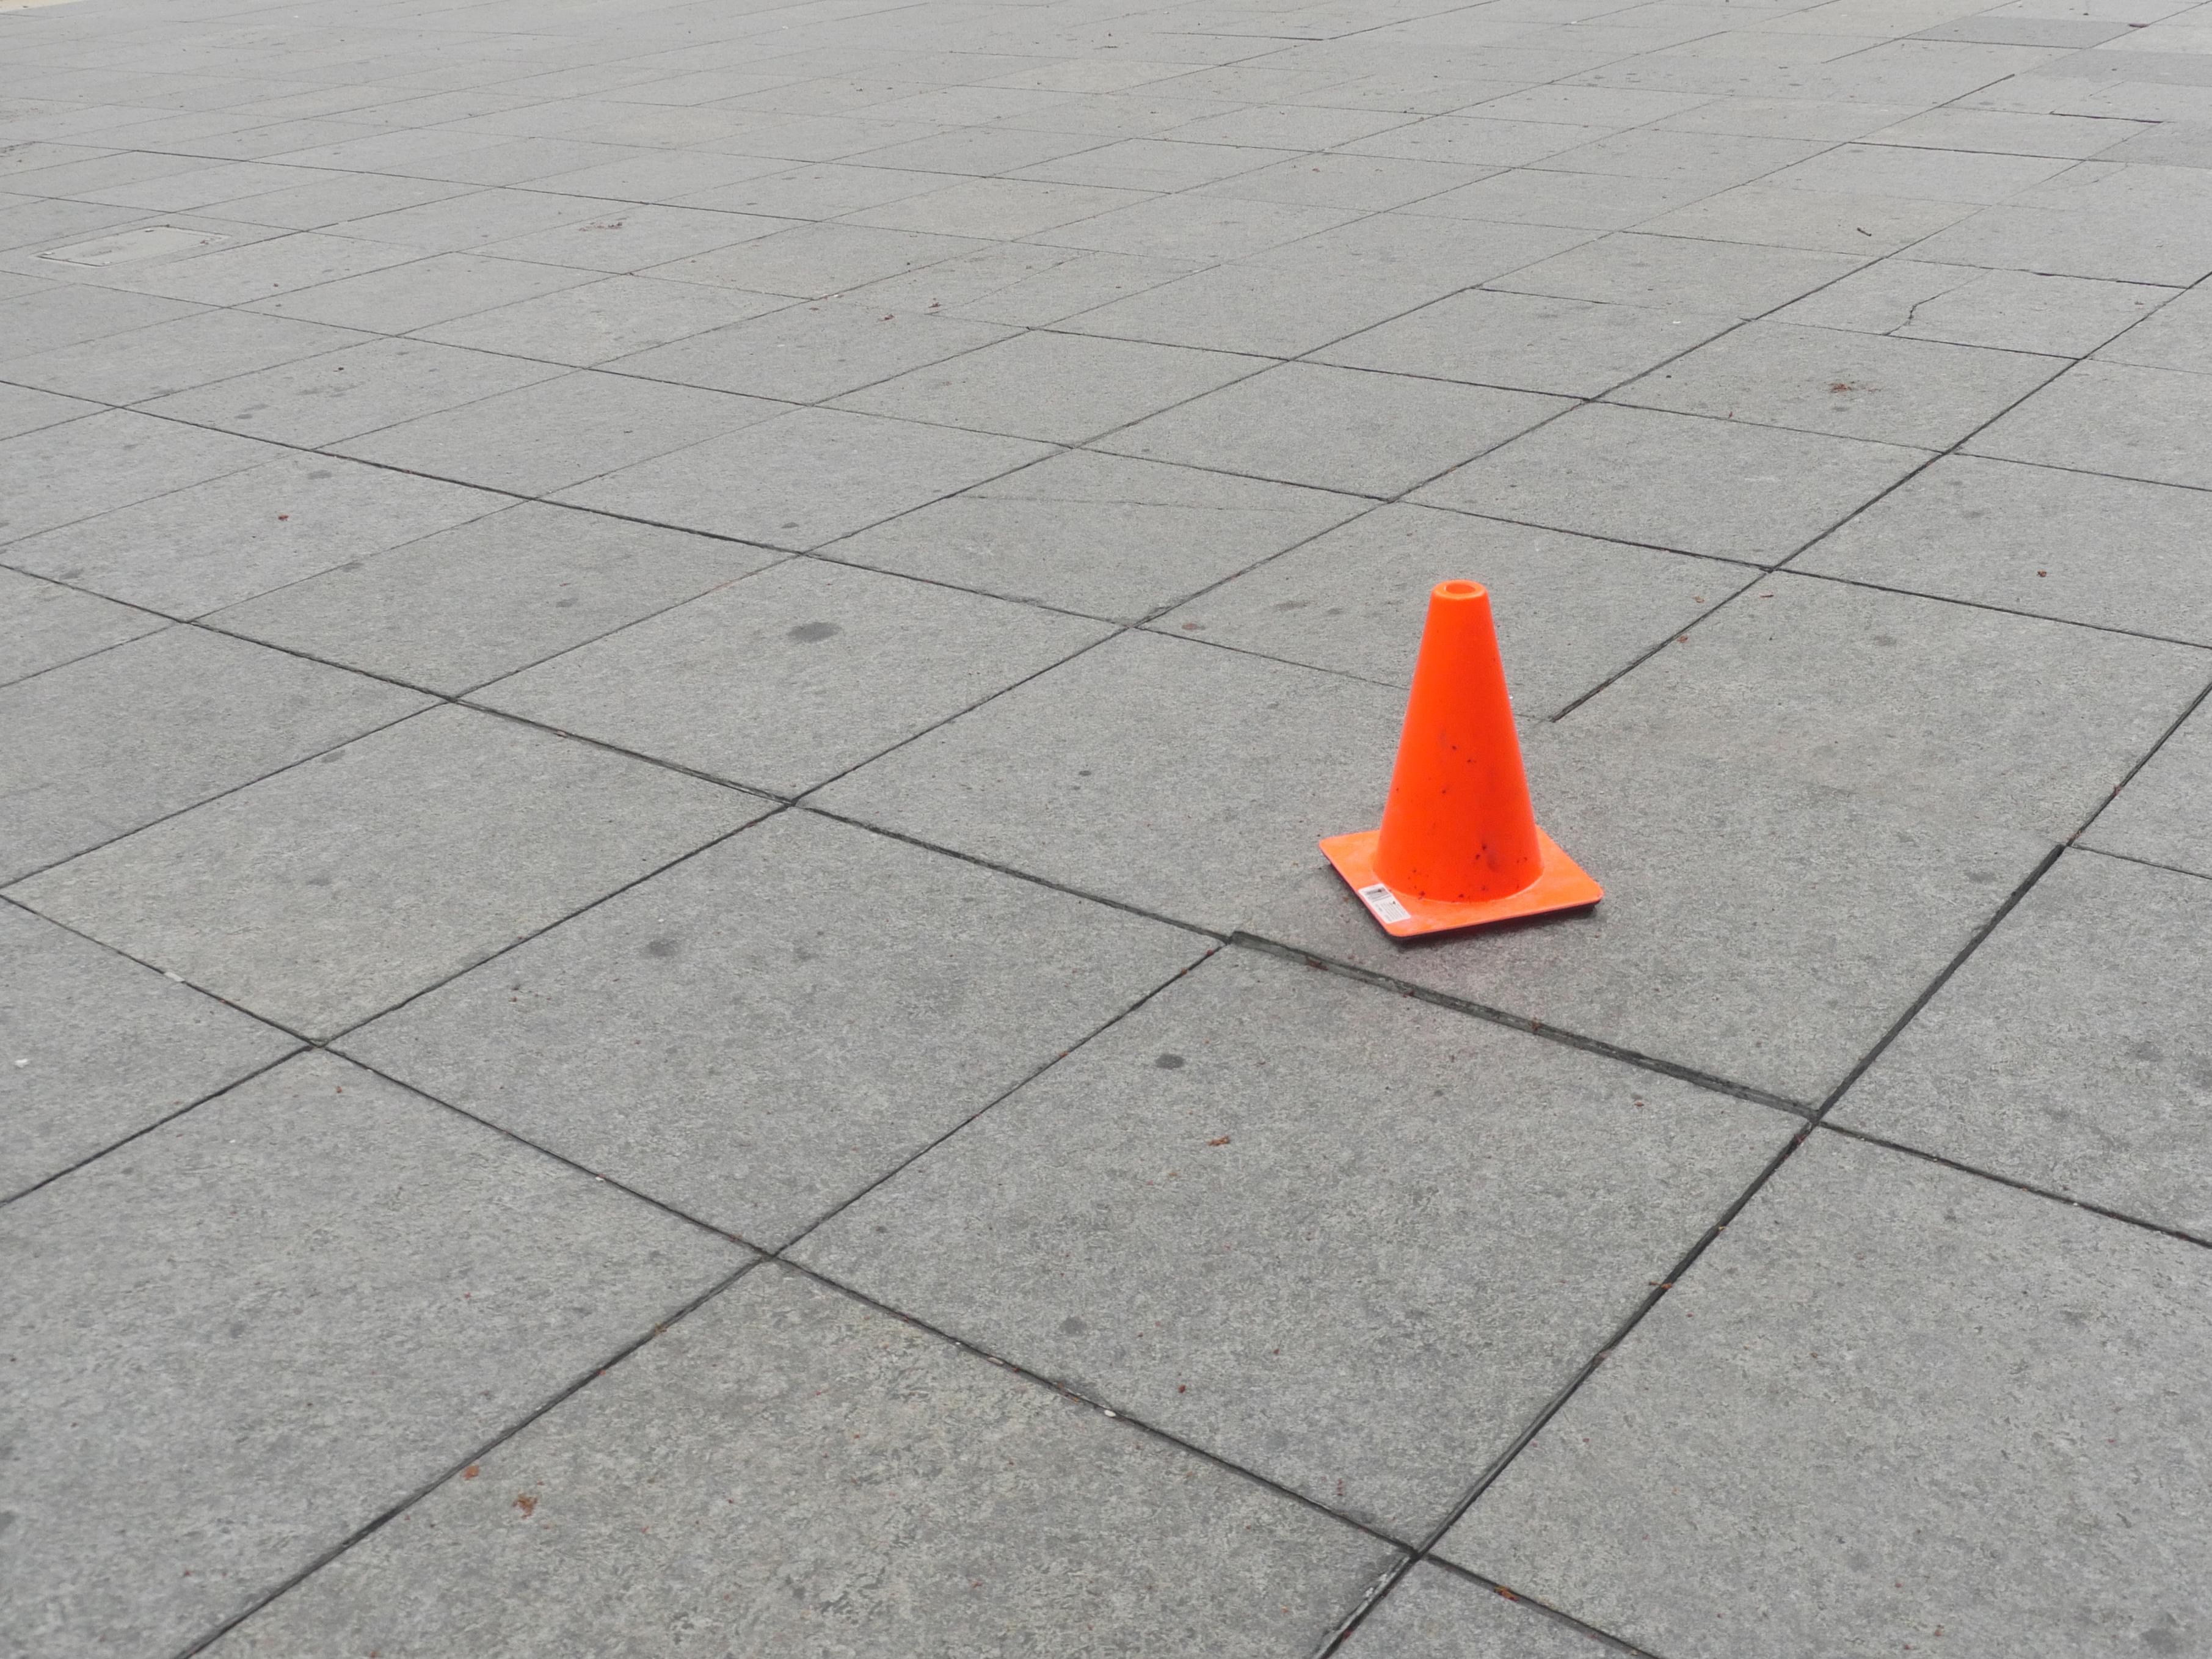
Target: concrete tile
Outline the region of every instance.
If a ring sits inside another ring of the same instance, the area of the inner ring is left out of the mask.
[[[131,285],[149,294],[219,306],[243,305],[282,297],[297,290],[337,283],[404,264],[420,257],[413,249],[315,232],[299,232],[158,264],[132,277]],[[311,315],[309,320],[333,320]]]
[[[1015,176],[1058,183],[1176,191],[1293,159],[1300,152],[1279,147],[1237,146],[1137,137],[1027,167]],[[1192,105],[1193,114],[1202,112],[1198,106]]]
[[[166,619],[9,569],[0,568],[0,684],[10,683],[164,627]]]
[[[19,781],[6,798],[0,878],[12,878],[104,842],[410,713],[425,702],[414,694],[198,630],[168,629],[17,683],[0,693],[0,740],[8,750],[7,775]]]
[[[1769,322],[1752,322],[1683,356],[1611,395],[1619,403],[1939,450],[1957,443],[2067,367],[2051,357]]]
[[[1324,348],[1315,356],[1322,362],[1584,398],[1596,396],[1729,328],[1731,319],[1708,313],[1666,310],[1471,288]]]
[[[388,339],[238,376],[149,403],[151,414],[307,447],[325,445],[561,375],[561,366],[422,341]]]
[[[1520,168],[1499,172],[1449,191],[1425,198],[1412,210],[1426,215],[1577,228],[1597,231],[1622,230],[1705,195],[1707,185],[1676,180],[1638,179],[1605,173],[1579,173]]]
[[[1354,211],[1328,207],[1183,193],[1157,196],[1067,224],[1041,236],[1053,244],[1139,257],[1170,258],[1208,262],[1238,259],[1348,223],[1358,216]]]
[[[778,556],[762,550],[551,506],[525,502],[233,606],[210,619],[216,627],[447,695],[459,694],[747,574]]]
[[[206,311],[111,337],[66,346],[9,362],[6,372],[14,381],[114,404],[132,404],[368,342],[369,337],[353,331],[236,310]]]
[[[1789,1117],[1297,964],[1236,949],[1208,962],[797,1243],[793,1259],[951,1334],[1361,1521],[1410,1539],[1431,1529],[1794,1132]]]
[[[1038,444],[838,411],[805,410],[620,471],[562,493],[566,502],[795,550],[811,549],[1010,471],[1047,453]]]
[[[9,557],[23,568],[172,616],[188,618],[483,514],[504,504],[499,497],[438,481],[367,467],[334,458],[279,452],[280,459],[45,532],[12,546]]]
[[[1060,455],[860,532],[835,544],[838,559],[978,591],[1127,622],[1133,622],[1291,546],[1370,506],[1362,500],[1218,473],[1078,451]]]
[[[1539,226],[1474,224],[1402,215],[1380,216],[1223,267],[1207,270],[1069,318],[1062,325],[1073,331],[1281,356],[1300,356],[1474,283],[1491,281],[1584,240],[1584,233]]]
[[[1102,447],[1120,453],[1286,482],[1385,496],[1395,495],[1571,407],[1563,399],[1443,381],[1304,363],[1285,364],[1145,420],[1100,441]]]
[[[13,437],[103,411],[99,404],[20,385],[0,383],[0,439]]]
[[[1067,444],[1081,443],[1266,368],[1268,360],[1095,337],[1030,331],[866,387],[838,400],[842,408]]]
[[[2100,360],[2212,375],[2212,307],[2203,289],[2184,293],[2097,352]]]
[[[789,161],[690,149],[656,150],[533,181],[535,187],[566,194],[629,203],[670,203],[700,191],[785,170]]]
[[[0,206],[0,248],[16,251],[84,237],[143,219],[144,216],[134,210],[111,208],[74,201],[43,199],[10,194]]]
[[[1250,200],[1367,210],[1402,207],[1416,202],[1431,202],[1485,176],[1479,167],[1389,157],[1316,153],[1200,187],[1198,193]],[[1510,215],[1475,211],[1468,216],[1509,220]]]
[[[211,433],[127,411],[110,410],[0,441],[0,544],[16,542],[52,528],[255,465],[282,453],[270,446],[223,433]]]
[[[711,849],[346,1039],[347,1053],[714,1226],[770,1248],[785,1243],[1197,961],[1209,940],[805,812],[786,812]],[[829,894],[879,895],[890,902],[823,905]],[[673,1053],[661,1035],[674,1027],[700,1034]]]
[[[351,173],[334,181],[321,177],[311,183],[293,185],[226,203],[222,216],[256,224],[302,230],[323,230],[338,223],[472,193],[466,185],[392,175]]]
[[[1954,203],[1860,193],[1832,192],[1788,187],[1786,173],[1771,179],[1739,185],[1640,222],[1638,228],[1644,233],[1704,239],[1714,241],[1821,250],[1844,255],[1889,254],[1970,215],[1973,208]]]
[[[1341,1650],[1347,1659],[1601,1659],[1616,1650],[1571,1626],[1429,1561],[1422,1561],[1393,1589],[1379,1607],[1370,1613]]]
[[[591,281],[588,274],[568,268],[446,252],[258,302],[258,310],[386,334],[402,333]]]
[[[1738,317],[1757,317],[1847,274],[1863,262],[1846,256],[1796,249],[1771,248],[1668,237],[1622,234],[1604,237],[1494,279],[1494,285],[1518,291]]]
[[[860,166],[827,162],[773,173],[698,191],[682,198],[687,206],[740,215],[763,216],[788,222],[830,220],[939,189],[946,182],[939,173],[901,169],[889,166]]]
[[[1768,175],[1821,153],[1827,147],[1817,140],[1651,129],[1610,134],[1552,155],[1545,164],[1549,170],[1605,173],[1699,184],[1717,190]]]
[[[666,206],[635,206],[611,210],[602,204],[595,215],[532,234],[488,243],[482,251],[489,256],[615,273],[630,273],[740,243],[787,228],[791,222]]]
[[[1382,508],[1321,536],[1166,613],[1154,626],[1259,654],[1403,688],[1410,684],[1431,589],[1442,580],[1474,579],[1488,586],[1516,709],[1523,719],[1553,718],[1753,579],[1743,567],[1399,504]]]
[[[985,178],[939,182],[940,187],[849,215],[849,222],[877,228],[931,232],[974,238],[1008,239],[1044,234],[1146,198],[1139,192],[1017,179]]]
[[[791,304],[784,296],[754,295],[736,290],[618,275],[419,330],[417,337],[468,348],[586,368],[693,336]]]
[[[311,1037],[331,1036],[456,974],[760,815],[766,801],[472,711],[446,706],[380,731],[11,888],[19,902]]]
[[[1873,142],[1884,145],[1924,147],[1948,152],[1970,151],[2085,160],[2114,146],[2116,130],[2130,135],[2139,131],[2109,119],[1954,106],[1924,111],[1869,135]]]
[[[533,190],[482,190],[442,197],[340,222],[330,228],[331,234],[399,246],[427,255],[481,251],[489,244],[516,241],[605,216],[604,203]]]
[[[1572,149],[1604,133],[1602,126],[1486,118],[1479,115],[1447,114],[1426,118],[1346,145],[1348,153],[1475,167],[1516,167]]]
[[[543,495],[775,416],[784,406],[696,388],[639,380],[622,374],[581,370],[348,440],[333,446],[343,453],[386,465],[529,495]]]
[[[12,1629],[43,1655],[168,1651],[203,1640],[366,1526],[743,1264],[742,1250],[351,1066],[313,1055],[247,1084],[5,1211],[6,1249],[26,1274],[10,1316],[11,1490],[27,1521],[11,1576]],[[127,1557],[140,1571],[105,1571]]]
[[[1410,951],[1387,939],[1318,857],[1246,923],[1261,936],[1812,1104],[1834,1088],[2051,848],[2074,832],[2203,685],[2208,659],[2200,651],[1783,574],[1765,580],[1562,720],[1523,733],[1537,819],[1607,890],[1589,914]]]
[[[1984,205],[1998,204],[2066,170],[2067,161],[2042,156],[1987,153],[1966,149],[1936,149],[1878,143],[1840,145],[1773,175],[1769,182],[1800,190],[1868,194]]]
[[[2107,280],[2187,286],[2212,273],[2212,224],[2195,224],[2191,216],[2130,211],[2071,211],[2014,203],[1983,210],[1928,239],[1913,251],[1926,260]]]
[[[1966,447],[1974,453],[2198,488],[2212,487],[2212,377],[2099,361],[2081,363],[1972,440]]]
[[[2090,828],[2081,841],[2085,846],[2212,877],[2212,833],[2209,833],[2202,805],[2212,783],[2212,722],[2200,707],[2158,750]]]
[[[946,318],[922,310],[889,311],[869,304],[827,302],[793,305],[699,336],[622,358],[611,366],[617,372],[793,402],[817,402],[1004,339],[1012,331],[1001,325]]]
[[[647,274],[673,280],[715,284],[800,298],[821,299],[977,250],[981,244],[972,238],[936,236],[832,223],[804,224],[651,268]]]
[[[821,807],[1073,888],[1223,933],[1235,928],[1255,902],[1315,861],[1316,837],[1368,825],[1380,809],[1403,708],[1397,690],[1179,639],[1139,632],[1112,640],[836,782],[815,798]]]
[[[2207,1338],[2204,1258],[2197,1248],[1883,1150],[1823,1135],[1789,1164],[1446,1539],[1444,1556],[1654,1650],[1738,1656],[1808,1650],[1865,1656],[1932,1641],[2029,1658],[2186,1647],[2195,1620],[2183,1568],[2212,1537],[2189,1474],[2203,1411],[2191,1383]]]
[[[1076,1633],[1105,1650],[1164,1647],[1242,1659],[1312,1650],[1394,1557],[1388,1546],[777,1266],[756,1272],[484,1460],[478,1480],[453,1480],[211,1650],[219,1659],[320,1649],[398,1651],[453,1659],[506,1642],[604,1648],[641,1637],[674,1642],[744,1607],[744,1639],[769,1652],[835,1648],[870,1656],[958,1647],[982,1628],[1042,1651]],[[530,1496],[538,1524],[517,1525],[514,1494]]]
[[[1918,450],[1731,422],[1603,405],[1588,405],[1444,477],[1419,492],[1420,501],[1582,533],[1759,562],[1778,562],[1889,488],[1927,458]]]
[[[2154,286],[1888,258],[1782,309],[1775,321],[2072,357],[2085,356],[2168,301],[2173,290]]]
[[[902,305],[941,306],[945,314],[1024,327],[1045,327],[1117,300],[1165,283],[1200,269],[1196,262],[1100,253],[1027,244],[1006,244],[865,288],[857,297],[895,309]]]
[[[806,791],[1106,636],[1105,626],[878,573],[806,559],[787,562],[485,689],[479,702],[721,778],[788,796]]]
[[[1860,138],[1915,114],[1915,106],[1822,100],[1790,96],[1771,97],[1738,94],[1711,97],[1694,108],[1664,118],[1656,125],[1679,131],[1740,133],[1747,136],[1823,139],[1832,143]],[[1752,38],[1747,33],[1727,37],[1722,45],[1740,51]]]
[[[2200,491],[1956,455],[1938,461],[1792,561],[1791,568],[2027,613],[2212,645],[2212,597],[2203,592],[2197,552],[2212,536],[2212,500]]]
[[[0,300],[0,362],[12,363],[64,348],[193,314],[197,307],[152,295],[68,283]]]
[[[2212,1235],[2212,1048],[2197,1013],[2212,991],[2212,961],[2204,946],[2212,915],[2212,880],[2077,850],[2063,856],[1840,1102],[1834,1121],[1983,1170],[2203,1237]]]
[[[0,1149],[0,1198],[10,1198],[279,1059],[300,1046],[295,1038],[12,905],[0,904],[0,1042],[8,1061],[0,1073],[0,1121],[8,1125],[4,1149]]]

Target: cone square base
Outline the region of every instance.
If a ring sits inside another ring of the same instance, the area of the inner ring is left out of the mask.
[[[1540,829],[1536,831],[1542,859],[1540,873],[1528,887],[1499,898],[1471,902],[1437,901],[1394,891],[1376,875],[1373,862],[1379,831],[1365,831],[1324,839],[1318,845],[1380,926],[1395,937],[1411,937],[1589,906],[1602,898],[1602,889]]]

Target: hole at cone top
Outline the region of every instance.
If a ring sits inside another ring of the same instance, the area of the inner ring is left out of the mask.
[[[1437,597],[1452,599],[1468,599],[1483,597],[1485,590],[1480,584],[1469,580],[1454,580],[1439,583],[1433,592]]]

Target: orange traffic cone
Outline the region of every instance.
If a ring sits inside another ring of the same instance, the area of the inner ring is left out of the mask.
[[[1401,938],[1594,904],[1603,892],[1534,823],[1486,588],[1475,582],[1449,580],[1433,588],[1390,788],[1380,830],[1323,839],[1321,849],[1388,933]]]

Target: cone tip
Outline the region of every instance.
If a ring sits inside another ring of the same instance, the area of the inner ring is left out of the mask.
[[[1482,584],[1469,580],[1455,579],[1439,582],[1431,591],[1432,599],[1449,601],[1463,601],[1486,599],[1486,590]]]

